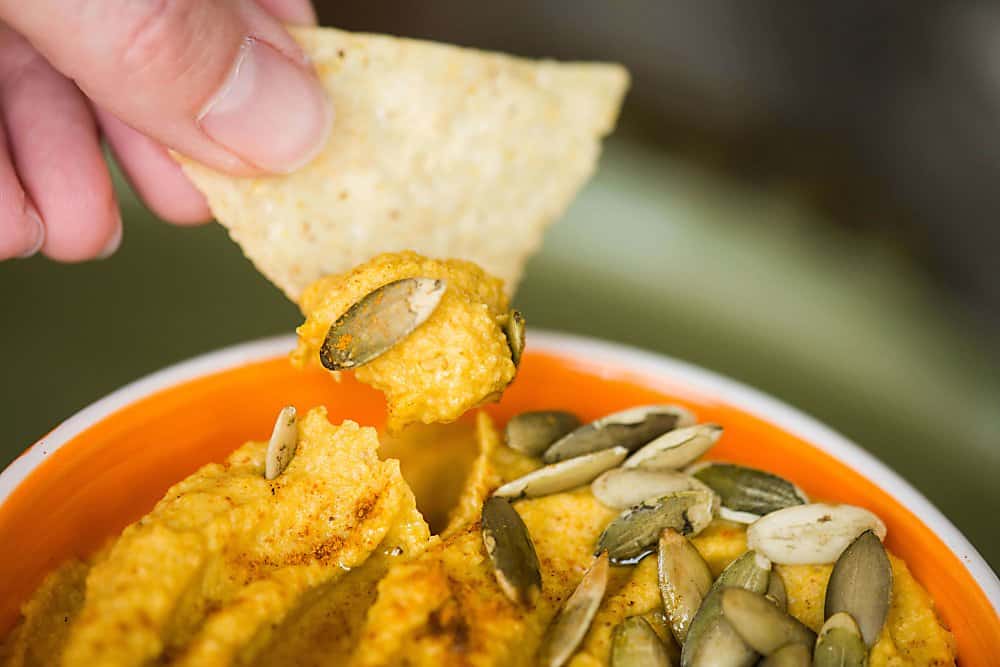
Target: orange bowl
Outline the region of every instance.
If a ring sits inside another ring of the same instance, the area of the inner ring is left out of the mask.
[[[0,634],[11,627],[22,604],[49,570],[70,556],[85,556],[151,508],[168,487],[207,462],[220,460],[248,439],[267,439],[277,410],[290,403],[302,409],[326,404],[332,422],[347,418],[376,426],[384,422],[385,410],[381,395],[347,377],[338,384],[322,369],[295,371],[286,360],[294,339],[282,337],[232,347],[173,366],[131,384],[80,412],[43,438],[0,474],[0,590]],[[961,665],[995,665],[1000,654],[1000,582],[984,560],[954,526],[919,493],[872,456],[819,423],[772,398],[730,380],[683,363],[622,346],[558,334],[533,332],[517,379],[498,404],[487,408],[500,422],[526,409],[569,408],[588,420],[636,404],[673,402],[692,408],[700,419],[724,424],[727,432],[710,456],[765,468],[791,479],[813,496],[865,506],[881,516],[888,527],[887,546],[904,559],[935,600],[944,623],[955,633]]]

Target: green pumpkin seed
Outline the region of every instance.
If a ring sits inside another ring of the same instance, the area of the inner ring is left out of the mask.
[[[838,612],[848,612],[857,623],[867,646],[871,647],[876,642],[884,624],[890,605],[893,579],[891,565],[882,542],[873,531],[867,530],[851,543],[838,558],[830,577],[825,597],[825,615],[828,619]]]
[[[865,667],[868,663],[868,651],[862,638],[860,630],[852,617],[847,612],[840,612],[828,618],[820,631],[813,655],[813,667]]]
[[[798,487],[782,478],[761,470],[728,463],[706,463],[689,472],[714,490],[720,497],[722,507],[735,512],[743,512],[753,515],[762,516],[783,508],[806,503],[808,499]]]
[[[609,569],[609,561],[606,553],[602,553],[591,566],[573,593],[566,601],[550,626],[540,652],[539,663],[546,667],[560,667],[571,657],[587,632],[603,598],[608,579]]]
[[[430,317],[439,303],[446,289],[446,284],[443,280],[419,277],[403,279],[386,284],[373,291],[354,304],[330,327],[319,354],[322,365],[327,369],[336,371],[355,368],[371,361],[383,354],[407,336]]]
[[[721,426],[714,424],[699,424],[673,430],[660,436],[644,446],[627,459],[622,466],[628,468],[641,467],[647,469],[678,469],[690,464],[710,449],[721,436],[723,431]]]
[[[519,414],[509,420],[505,428],[505,438],[507,446],[528,456],[539,457],[554,442],[579,426],[580,422],[577,416],[571,413],[563,411],[533,411]]]
[[[763,595],[740,588],[728,588],[721,592],[721,604],[723,616],[746,643],[757,652],[765,656],[790,643],[797,643],[812,647],[815,640],[815,633],[796,619],[778,608]]]
[[[548,464],[615,446],[621,446],[633,451],[668,431],[694,423],[694,416],[687,409],[671,405],[652,405],[632,408],[609,415],[578,428],[558,440],[544,453],[543,460]]]
[[[280,411],[271,434],[265,457],[265,479],[274,480],[285,470],[293,458],[297,447],[298,432],[297,427],[296,410],[295,406],[286,406]]]
[[[629,564],[637,562],[653,551],[661,532],[669,527],[685,535],[697,535],[711,522],[714,497],[711,492],[702,490],[676,492],[661,497],[647,500],[623,512],[609,524],[600,537],[595,554],[607,550],[613,564]]]
[[[675,471],[648,470],[637,468],[614,468],[600,475],[591,485],[591,490],[596,499],[606,506],[616,509],[623,509],[636,505],[649,498],[658,497],[679,491],[707,488],[695,478]]]
[[[632,616],[621,622],[612,633],[611,646],[610,667],[670,667],[671,663],[666,647],[646,620],[639,616]]]
[[[790,644],[779,649],[758,663],[758,667],[812,667],[812,653],[810,648],[800,644]]]
[[[855,538],[866,530],[872,529],[881,539],[886,533],[885,525],[877,516],[865,509],[845,504],[837,505],[814,503],[789,507],[768,514],[749,526],[747,533],[748,547],[762,553],[775,563],[784,564],[832,564]]]
[[[713,579],[709,567],[691,542],[673,529],[666,529],[661,533],[658,545],[658,582],[671,632],[681,646],[685,642],[691,622],[711,587]]]
[[[502,328],[506,337],[511,354],[512,361],[515,367],[519,366],[525,345],[525,331],[526,321],[522,314],[516,310],[511,310],[508,314],[505,320]]]
[[[491,497],[483,505],[481,526],[484,545],[493,565],[496,578],[504,594],[516,604],[533,605],[541,590],[540,566],[535,549],[523,520],[517,512],[505,498]]]
[[[787,593],[783,578],[776,569],[772,569],[768,582],[768,586],[765,595],[769,599],[780,609],[784,611],[787,610]]]
[[[615,447],[564,461],[543,467],[505,484],[498,488],[493,495],[512,499],[538,497],[565,491],[590,482],[596,477],[607,470],[618,466],[626,457],[628,451],[621,447]]]
[[[716,580],[688,628],[687,640],[682,647],[681,667],[750,667],[758,658],[757,653],[744,642],[722,615],[721,600],[721,591],[728,587],[738,587],[758,593],[766,591],[772,564],[767,558],[751,550],[746,552],[727,567]]]

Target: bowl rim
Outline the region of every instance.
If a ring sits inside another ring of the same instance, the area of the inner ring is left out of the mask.
[[[960,561],[979,585],[995,611],[1000,614],[1000,579],[967,538],[927,498],[875,456],[831,428],[776,398],[733,379],[669,356],[610,341],[554,331],[531,330],[530,347],[553,355],[570,359],[587,359],[651,377],[662,377],[736,407],[789,432],[852,468],[912,512],[927,525]],[[193,379],[248,364],[285,355],[295,346],[294,334],[284,334],[232,345],[179,362],[135,380],[80,410],[36,442],[0,472],[0,506],[19,485],[50,455],[92,425],[123,408],[157,392]]]

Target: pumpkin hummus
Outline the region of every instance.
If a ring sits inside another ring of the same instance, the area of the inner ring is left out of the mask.
[[[385,394],[389,410],[388,427],[394,431],[412,422],[435,423],[453,421],[472,408],[497,399],[514,377],[516,370],[502,325],[508,314],[507,301],[501,280],[489,276],[474,264],[465,261],[428,259],[412,252],[382,254],[344,274],[324,277],[310,285],[301,297],[300,306],[307,320],[297,329],[300,344],[291,357],[294,364],[318,363],[320,349],[331,325],[354,304],[381,286],[406,278],[422,277],[444,280],[447,288],[435,310],[416,332],[400,341],[384,353],[355,371],[358,380],[372,386]]]
[[[416,429],[390,438],[387,449],[404,460],[405,481],[396,460],[378,460],[376,432],[348,421],[333,427],[320,407],[300,421],[298,447],[288,467],[274,482],[263,479],[265,443],[249,442],[221,464],[210,464],[171,489],[149,515],[127,528],[113,544],[86,563],[71,561],[54,572],[25,606],[22,622],[0,649],[4,665],[176,665],[445,666],[534,664],[552,621],[592,563],[596,539],[617,513],[597,500],[587,486],[520,501],[514,505],[535,543],[542,579],[541,594],[533,605],[520,606],[503,594],[484,548],[479,515],[484,501],[498,486],[539,468],[540,461],[506,446],[487,414],[479,413],[473,430],[467,422]],[[870,653],[869,665],[892,667],[955,664],[954,640],[936,617],[932,600],[900,560],[890,555],[893,578],[889,615]],[[680,651],[671,634],[658,587],[656,557],[629,567],[612,567],[604,596],[584,637],[566,663],[572,667],[607,666],[614,628],[629,616],[645,617],[677,665]],[[832,565],[774,565],[786,585],[788,612],[817,632],[823,623],[823,600]],[[717,519],[691,540],[715,576],[747,550],[746,529],[740,524]],[[463,461],[464,482],[436,485],[434,480],[455,478],[455,461],[425,455],[430,441],[475,453]],[[432,536],[416,504],[436,515],[440,533]],[[432,498],[416,501],[409,485]]]

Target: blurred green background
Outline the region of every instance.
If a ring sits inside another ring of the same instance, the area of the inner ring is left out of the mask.
[[[663,352],[731,376],[773,394],[842,431],[900,472],[954,520],[995,567],[1000,564],[996,483],[1000,467],[1000,374],[990,340],[895,247],[832,223],[793,192],[771,187],[750,187],[625,134],[609,141],[600,171],[563,219],[549,231],[543,251],[532,260],[516,300],[533,326],[589,334]],[[179,360],[237,342],[290,331],[300,322],[297,310],[250,266],[219,225],[180,230],[154,220],[119,182],[126,223],[122,250],[109,260],[74,266],[58,265],[41,258],[0,263],[0,299],[4,320],[0,335],[5,363],[0,398],[5,426],[0,451],[3,466],[39,436],[82,407],[131,380]]]

